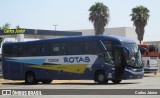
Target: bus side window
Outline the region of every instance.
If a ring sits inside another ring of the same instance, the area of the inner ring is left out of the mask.
[[[12,52],[12,46],[8,45],[5,45],[3,48],[3,55],[7,57],[11,56]]]
[[[26,56],[30,56],[30,54],[29,51],[30,53],[29,48],[30,50],[29,46],[30,45],[25,45],[23,46],[24,45],[20,46],[20,56],[25,57]]]
[[[66,53],[66,44],[64,43],[53,43],[55,44],[51,44],[50,51],[50,55],[65,55]]]
[[[49,45],[47,44],[39,44],[35,45],[30,45],[31,49],[30,47],[31,51],[30,49],[30,55],[33,56],[45,56],[49,55]]]
[[[111,42],[109,41],[104,40],[103,43],[105,46],[107,50],[107,51],[109,54],[112,60],[113,58],[113,52]]]
[[[33,45],[35,44],[31,45],[30,46],[30,52],[31,56],[37,56],[37,47],[38,49],[37,45]]]
[[[49,45],[47,44],[42,44],[40,50],[41,57],[42,56],[48,56],[49,54]]]
[[[10,45],[12,46],[9,45],[7,46],[5,46],[3,50],[5,52],[3,54],[7,57],[14,57],[19,56],[19,50],[18,46],[14,46]]]
[[[19,56],[19,47],[17,46],[13,46],[12,49],[12,56],[14,57]]]
[[[59,44],[52,44],[51,47],[51,53],[49,54],[54,55],[59,55],[60,47],[59,49]]]
[[[84,54],[84,42],[73,42],[71,43],[67,43],[67,54],[70,55],[79,55]]]
[[[61,43],[60,46],[60,54],[62,55],[66,55],[66,43]]]
[[[101,47],[100,46],[97,41],[94,41],[90,42],[86,42],[85,45],[85,54],[96,54],[97,55],[102,53]]]
[[[36,54],[34,53],[32,52],[36,50],[34,50],[34,45],[25,45],[27,46],[23,45],[25,46],[21,45],[19,47],[19,56],[18,54],[19,57],[32,56]]]

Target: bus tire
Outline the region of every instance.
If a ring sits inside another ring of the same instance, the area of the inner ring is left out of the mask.
[[[108,83],[108,82],[105,78],[105,73],[102,71],[100,71],[96,73],[95,76],[95,81],[96,81],[100,84]]]
[[[36,81],[35,74],[32,72],[27,72],[25,76],[25,83],[28,84],[35,84],[39,82]]]
[[[122,80],[113,80],[111,81],[115,84],[119,84]]]
[[[42,80],[42,83],[45,84],[49,84],[53,81],[51,80]]]

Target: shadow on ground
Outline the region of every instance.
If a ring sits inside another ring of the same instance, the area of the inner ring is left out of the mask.
[[[128,82],[123,83],[123,82],[119,84],[109,83],[104,84],[92,83],[58,83],[44,84],[41,83],[35,84],[32,85],[120,85],[133,84],[138,84],[142,82],[130,82],[126,83]],[[15,82],[13,83],[2,83],[2,85],[28,85],[24,83],[26,82]]]

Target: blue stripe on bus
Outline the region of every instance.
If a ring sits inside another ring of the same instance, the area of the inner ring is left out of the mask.
[[[27,59],[19,60],[15,59],[11,59],[6,61],[11,61],[15,62],[24,63],[30,64],[41,65],[44,63],[45,59]]]

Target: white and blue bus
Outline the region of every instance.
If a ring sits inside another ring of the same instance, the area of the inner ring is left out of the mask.
[[[119,83],[123,80],[132,79],[139,79],[143,78],[144,74],[142,61],[140,52],[136,43],[133,41],[125,38],[114,36],[96,35],[98,36],[83,36],[71,37],[51,39],[32,41],[24,42],[4,43],[2,50],[2,67],[3,75],[4,79],[17,80],[24,80],[28,84],[34,84],[40,82],[47,84],[51,83],[53,79],[54,80],[93,80],[99,83],[107,83],[110,79],[114,83]]]

